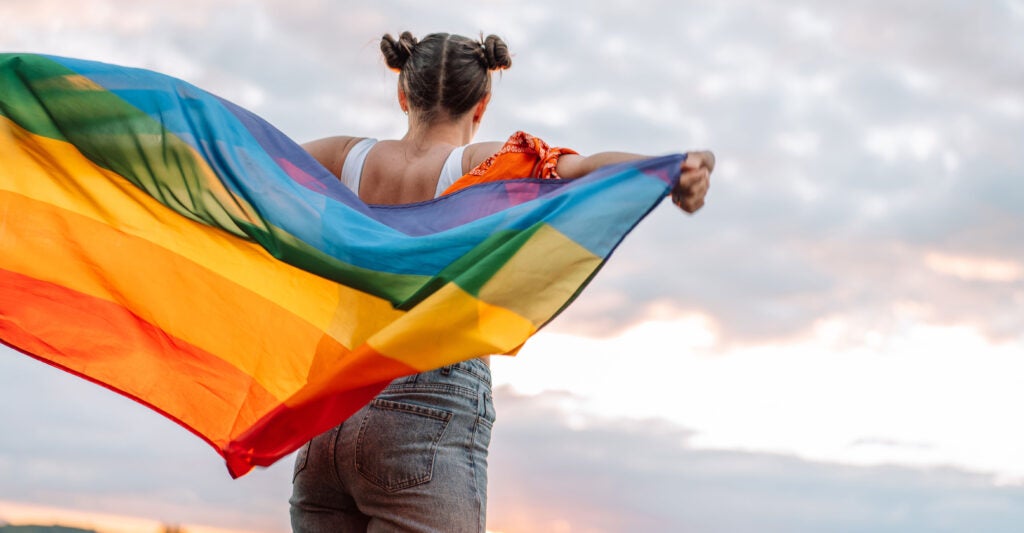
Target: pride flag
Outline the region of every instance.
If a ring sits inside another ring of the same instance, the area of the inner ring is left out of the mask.
[[[622,239],[678,182],[681,155],[610,167],[576,180],[515,179],[476,185],[432,201],[407,205],[366,205],[291,140],[252,113],[182,81],[153,72],[67,58],[22,54],[0,54],[0,340],[17,350],[141,402],[202,437],[223,456],[232,477],[272,463],[352,414],[394,378],[483,355],[512,353],[575,298]]]

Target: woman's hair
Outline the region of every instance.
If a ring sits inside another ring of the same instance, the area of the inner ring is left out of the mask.
[[[433,33],[419,41],[408,32],[403,32],[396,41],[389,33],[383,36],[380,47],[388,67],[399,72],[399,83],[406,93],[410,107],[416,108],[427,123],[443,117],[456,118],[471,110],[490,90],[491,82],[490,71],[506,69],[512,65],[506,42],[493,34],[482,41],[475,41],[463,36],[444,33]]]

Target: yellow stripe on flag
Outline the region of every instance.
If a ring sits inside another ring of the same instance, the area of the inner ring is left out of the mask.
[[[465,359],[457,354],[475,353],[484,354],[503,354],[513,351],[528,337],[536,331],[534,324],[525,317],[503,308],[483,302],[450,282],[370,339],[368,344],[378,353],[420,370],[432,369]],[[417,331],[417,336],[408,336],[407,331]]]
[[[482,301],[494,303],[500,302],[502,306],[526,318],[539,328],[565,304],[601,264],[601,259],[551,226],[545,225],[532,235],[527,243],[485,283],[478,293]],[[514,287],[532,287],[528,298]]]

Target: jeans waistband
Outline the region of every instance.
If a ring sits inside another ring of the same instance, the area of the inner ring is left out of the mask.
[[[474,376],[482,381],[489,387],[491,386],[491,374],[489,366],[482,359],[476,358],[448,365],[437,370],[444,375],[449,375],[452,371],[462,372]]]

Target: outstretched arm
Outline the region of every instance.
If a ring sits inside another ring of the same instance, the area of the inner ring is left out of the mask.
[[[715,157],[711,151],[694,151],[687,153],[687,159],[682,163],[680,183],[672,192],[672,201],[681,209],[691,214],[702,208],[710,183],[710,177],[715,165]],[[648,158],[651,156],[622,152],[602,152],[592,155],[564,154],[559,157],[556,169],[557,174],[563,178],[578,178],[607,165]],[[503,142],[486,142],[468,145],[463,160],[464,171],[474,168],[502,148]]]
[[[710,184],[710,177],[715,165],[715,158],[713,153],[709,151],[688,152],[686,160],[682,163],[680,183],[672,192],[672,202],[686,212],[692,214],[704,205],[704,200]],[[556,171],[562,178],[575,178],[583,176],[606,165],[648,158],[649,156],[620,152],[603,152],[588,156],[569,154],[560,156]]]

